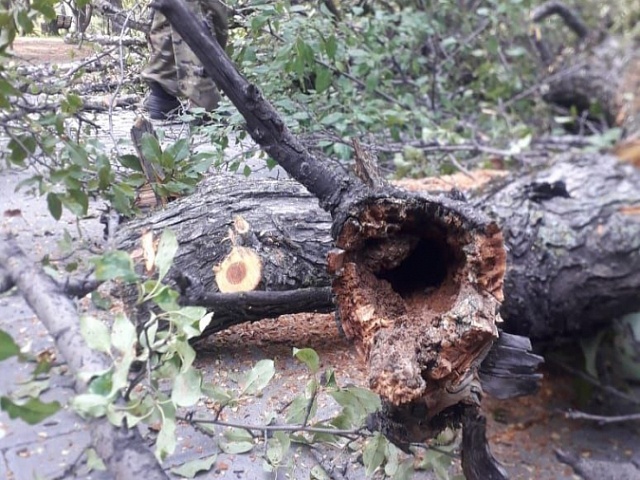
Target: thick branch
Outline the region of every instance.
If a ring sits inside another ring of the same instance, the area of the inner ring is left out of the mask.
[[[533,9],[531,16],[532,22],[539,23],[551,16],[556,15],[560,16],[566,25],[577,35],[580,40],[584,40],[589,33],[588,27],[586,25],[578,15],[578,14],[568,7],[563,3],[559,1],[549,1]]]
[[[162,12],[200,60],[208,74],[238,109],[247,122],[248,131],[254,140],[293,177],[318,198],[324,209],[333,212],[342,201],[344,192],[355,183],[333,164],[313,157],[291,133],[279,115],[264,97],[256,86],[248,82],[236,69],[222,48],[186,6],[183,1],[155,0],[151,5]]]
[[[237,324],[255,321],[267,318],[273,318],[286,313],[295,313],[310,312],[327,313],[333,311],[335,307],[332,300],[333,295],[329,287],[323,288],[306,288],[295,290],[278,292],[266,291],[255,291],[235,293],[206,293],[181,299],[186,304],[208,307],[215,312],[215,320],[212,328],[207,329],[207,333],[214,333],[225,329]]]
[[[17,287],[55,341],[58,350],[67,363],[68,367],[76,376],[81,372],[102,372],[109,368],[110,364],[107,358],[87,346],[80,332],[80,322],[73,302],[64,294],[53,280],[29,261],[12,238],[2,234],[0,238],[0,265]],[[93,420],[91,431],[94,447],[116,478],[124,480],[136,480],[141,478],[159,480],[168,478],[154,456],[145,446],[143,440],[137,431],[114,426],[105,418]],[[77,376],[76,391],[81,392],[86,390],[87,384]]]
[[[463,469],[466,480],[504,480],[508,479],[508,475],[502,466],[492,455],[486,436],[486,419],[479,411],[476,406],[467,407],[463,419],[462,462]]]
[[[92,0],[92,3],[98,13],[112,20],[113,24],[120,30],[124,27],[148,33],[150,30],[150,22],[142,22],[134,20],[125,12],[119,9],[107,0]]]

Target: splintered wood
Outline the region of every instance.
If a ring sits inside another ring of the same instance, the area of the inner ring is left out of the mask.
[[[330,253],[328,263],[335,276],[334,286],[344,331],[368,362],[370,387],[391,404],[397,406],[418,403],[427,407],[427,419],[466,398],[477,367],[497,336],[498,308],[502,299],[502,282],[506,267],[506,256],[501,232],[495,224],[470,219],[456,209],[416,199],[386,197],[362,206],[358,216],[347,221],[336,241],[338,248]]]

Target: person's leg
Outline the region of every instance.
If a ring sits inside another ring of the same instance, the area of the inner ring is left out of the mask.
[[[152,119],[164,119],[180,107],[181,103],[176,97],[179,92],[175,55],[173,50],[172,31],[168,21],[160,12],[154,12],[149,38],[150,57],[147,65],[140,76],[149,84],[150,92],[144,104],[149,114]]]
[[[173,47],[176,61],[178,85],[179,92],[188,98],[196,106],[209,110],[215,109],[219,103],[220,95],[212,79],[207,76],[200,62],[188,46],[177,33],[173,31]],[[189,5],[215,33],[219,43],[225,48],[228,36],[227,9],[219,0],[187,0]]]

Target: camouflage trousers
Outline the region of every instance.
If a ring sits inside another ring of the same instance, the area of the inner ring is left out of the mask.
[[[153,16],[149,39],[150,56],[149,61],[142,73],[142,78],[148,82],[154,81],[160,84],[164,90],[173,95],[186,97],[195,105],[210,110],[216,107],[220,99],[220,95],[212,79],[207,76],[199,60],[176,31],[172,29],[170,24],[164,15],[156,11]],[[219,0],[185,0],[188,5],[207,25],[215,34],[218,41],[224,49],[228,36],[227,7]]]

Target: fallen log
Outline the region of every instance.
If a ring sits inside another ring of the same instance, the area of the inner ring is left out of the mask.
[[[76,378],[75,390],[79,393],[87,391],[89,378],[87,374],[93,372],[103,372],[109,369],[111,362],[102,354],[88,347],[80,331],[80,322],[74,303],[61,290],[60,286],[40,269],[30,262],[12,238],[4,233],[0,238],[0,277],[6,285],[15,284],[23,296],[55,341],[56,347]],[[168,478],[153,454],[146,446],[137,429],[113,426],[107,418],[103,417],[91,421],[91,432],[92,444],[114,478],[125,480],[143,478],[163,480]]]
[[[640,285],[640,171],[612,156],[578,152],[561,156],[549,167],[532,173],[515,174],[467,195],[470,203],[495,218],[504,231],[507,250],[507,267],[505,279],[505,299],[501,309],[504,331],[541,340],[573,338],[577,335],[587,335],[608,324],[612,318],[640,309],[637,293]],[[265,309],[255,302],[250,309],[242,306],[255,294],[283,292],[306,288],[319,289],[331,287],[331,280],[326,269],[326,258],[332,247],[330,215],[318,207],[313,196],[297,183],[285,180],[258,180],[227,175],[215,175],[205,179],[193,195],[169,204],[165,209],[123,225],[116,236],[117,247],[132,252],[139,263],[144,262],[140,240],[142,232],[151,231],[157,239],[164,228],[175,230],[180,244],[170,276],[183,294],[183,302],[205,306],[217,312],[206,332],[210,334],[234,324],[291,312],[286,301]],[[213,271],[233,249],[234,245],[250,248],[259,256],[262,266],[261,279],[254,292],[246,292],[241,296],[227,297],[218,290]],[[333,308],[328,294],[323,305],[321,295],[313,310],[327,311]],[[243,234],[236,232],[237,217],[243,218]],[[431,269],[443,268],[440,259],[433,257]],[[221,312],[215,308],[221,298],[228,298]],[[234,303],[236,311],[246,309],[242,316],[237,316],[231,307]],[[420,189],[418,182],[412,182],[411,188]]]

